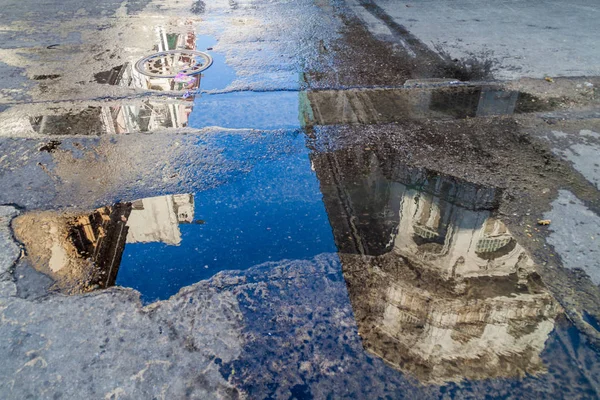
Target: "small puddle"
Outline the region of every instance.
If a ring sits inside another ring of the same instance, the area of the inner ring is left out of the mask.
[[[27,244],[32,257],[41,262],[49,262],[50,274],[62,280],[59,284],[68,292],[78,292],[118,285],[135,288],[140,291],[145,302],[168,298],[181,288],[212,276],[221,270],[242,269],[266,262],[288,259],[308,259],[322,253],[335,252],[335,247],[316,176],[311,167],[303,135],[298,135],[293,145],[284,156],[262,162],[224,184],[199,193],[158,196],[102,207],[92,212],[78,215],[62,215],[55,213],[33,213],[22,216],[15,224],[17,235]],[[74,270],[78,276],[62,277],[63,273]],[[235,148],[235,143],[229,141],[230,148]]]
[[[437,88],[355,89],[343,90],[326,90],[310,91],[306,93],[306,103],[303,118],[307,125],[370,124],[399,122],[409,119],[436,119],[441,120],[508,115],[526,112],[546,111],[553,107],[533,96],[515,91],[506,90],[496,86],[474,86],[461,85]]]

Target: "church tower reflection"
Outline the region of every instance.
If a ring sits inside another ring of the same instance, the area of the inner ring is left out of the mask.
[[[325,203],[338,247],[350,298],[364,347],[397,369],[410,373],[426,384],[498,377],[515,377],[543,372],[544,368],[540,355],[560,309],[540,280],[530,256],[512,237],[504,223],[493,215],[501,196],[498,190],[399,164],[388,149],[346,149],[313,155],[313,165],[320,180]]]

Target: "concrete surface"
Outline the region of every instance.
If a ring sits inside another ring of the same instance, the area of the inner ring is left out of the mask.
[[[401,4],[392,0],[368,0],[362,4],[374,3],[390,16],[394,22],[404,27],[433,50],[438,46],[454,58],[488,58],[495,61],[493,72],[496,79],[511,80],[525,77],[542,78],[546,76],[600,76],[600,57],[595,41],[600,32],[597,20],[600,15],[600,9],[595,1],[579,0],[569,2],[537,0],[522,1],[516,0],[482,1],[462,0],[455,1],[413,0],[405,1]]]
[[[568,268],[584,270],[596,285],[600,285],[600,217],[594,212],[588,209],[578,198],[568,191],[560,191],[559,196],[552,204],[552,209],[544,214],[545,218],[552,220],[548,241],[561,256],[563,265]]]

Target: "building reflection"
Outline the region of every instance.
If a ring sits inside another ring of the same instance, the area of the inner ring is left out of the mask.
[[[88,259],[92,262],[93,268],[89,271],[86,286],[91,287],[98,286],[104,288],[114,285],[125,246],[128,229],[126,222],[131,210],[131,205],[127,203],[103,207],[96,210],[90,214],[77,217],[71,222],[69,238],[76,249],[79,256]]]
[[[94,78],[97,83],[132,88],[165,92],[170,93],[169,97],[145,99],[135,102],[125,102],[121,104],[109,106],[90,106],[85,109],[59,114],[52,114],[29,117],[29,124],[19,124],[19,129],[46,135],[58,135],[81,134],[90,135],[131,133],[136,132],[148,132],[164,129],[188,127],[188,119],[193,109],[194,100],[200,90],[201,74],[187,77],[174,78],[152,77],[141,74],[134,68],[132,63],[126,63],[95,74]],[[196,35],[190,22],[184,24],[180,32],[169,32],[161,26],[155,28],[155,41],[154,51],[179,50],[196,50]]]
[[[458,119],[496,115],[511,115],[519,108],[520,92],[507,90],[494,86],[453,86],[438,88],[415,88],[332,90],[318,90],[307,92],[307,103],[304,112],[304,119],[307,125],[366,124],[400,122],[408,118]]]
[[[84,274],[87,278],[82,282],[85,288],[103,288],[113,286],[116,281],[122,257],[126,244],[135,243],[161,242],[168,245],[178,245],[181,241],[180,224],[190,223],[194,221],[194,198],[192,194],[177,194],[142,199],[129,203],[118,203],[113,206],[107,206],[96,209],[92,213],[74,217],[70,220],[66,221],[69,227],[69,240],[64,246],[74,245],[77,256],[91,261],[89,271]]]
[[[514,377],[545,371],[540,355],[560,309],[542,283],[528,254],[512,237],[504,224],[493,215],[500,197],[499,191],[423,170],[398,164],[393,155],[376,148],[368,149],[348,149],[313,155],[312,162],[320,180],[325,203],[340,255],[350,298],[364,347],[397,369],[411,373],[425,383],[433,383],[497,377]]]
[[[178,245],[181,241],[181,233],[179,228],[179,224],[193,222],[194,216],[194,200],[193,195],[189,194],[162,196],[142,199],[132,202],[132,210],[127,223],[129,230],[127,240],[128,243],[136,243],[159,242],[172,245]]]

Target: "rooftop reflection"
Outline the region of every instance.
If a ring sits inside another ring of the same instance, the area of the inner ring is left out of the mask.
[[[514,239],[504,224],[493,214],[500,197],[499,191],[428,171],[399,164],[388,153],[385,157],[376,149],[345,149],[333,153],[315,154],[312,161],[320,181],[326,207],[332,227],[358,328],[365,348],[399,370],[410,373],[426,384],[498,377],[515,377],[543,372],[544,368],[540,355],[560,309],[540,280],[530,256]]]

